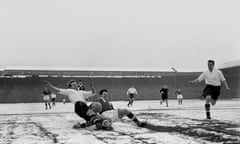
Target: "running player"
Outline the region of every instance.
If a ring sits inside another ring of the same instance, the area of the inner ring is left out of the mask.
[[[165,100],[166,104],[166,107],[168,107],[168,96],[169,90],[167,86],[168,85],[164,85],[160,91],[161,99],[160,104],[162,104]]]
[[[204,72],[196,79],[192,81],[189,82],[192,83],[198,83],[202,81],[203,80],[205,80],[205,83],[206,85],[203,91],[203,95],[205,99],[205,105],[206,117],[207,119],[211,119],[210,110],[210,103],[211,103],[213,107],[215,105],[218,98],[220,94],[221,82],[221,81],[224,83],[227,90],[231,90],[230,89],[225,78],[224,77],[223,73],[221,71],[214,68],[215,62],[214,60],[208,60],[208,70]]]

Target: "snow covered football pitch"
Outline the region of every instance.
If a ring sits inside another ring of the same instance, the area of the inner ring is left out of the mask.
[[[144,128],[139,128],[127,118],[124,118],[121,122],[113,123],[114,131],[107,131],[84,129],[73,129],[72,126],[76,123],[83,120],[73,113],[73,104],[69,103],[66,104],[58,103],[50,110],[45,110],[43,103],[0,104],[0,144],[83,144],[194,144],[217,143],[240,144],[240,99],[233,99],[231,100],[219,100],[216,105],[217,106],[212,107],[212,120],[205,120],[204,104],[204,100],[184,100],[182,105],[178,105],[176,100],[169,100],[169,107],[166,107],[165,104],[160,105],[159,101],[135,101],[133,107],[129,108],[139,117],[139,119],[147,121],[150,124]],[[116,108],[127,108],[127,101],[118,101],[113,103]]]

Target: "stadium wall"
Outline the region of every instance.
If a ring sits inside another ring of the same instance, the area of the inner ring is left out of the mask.
[[[66,88],[66,83],[71,79],[82,80],[87,88],[88,90],[90,82],[94,83],[97,92],[102,89],[105,88],[109,90],[111,94],[109,98],[111,100],[128,100],[126,93],[127,89],[133,84],[135,85],[139,93],[139,95],[135,98],[138,100],[159,100],[160,96],[159,91],[162,85],[167,84],[170,90],[169,99],[175,99],[176,97],[174,93],[177,87],[182,89],[184,93],[184,98],[188,99],[192,98],[201,99],[202,90],[204,86],[203,82],[199,84],[190,84],[187,82],[194,79],[198,76],[194,75],[178,75],[176,76],[165,76],[161,78],[79,78],[47,77],[46,78],[40,77],[14,78],[0,78],[0,103],[17,103],[38,102],[42,102],[42,96],[41,94],[44,87],[43,80],[47,80],[54,84],[54,85],[62,88]],[[239,74],[232,75],[232,71],[239,70],[239,68],[234,70],[230,69],[223,70],[227,80],[231,88],[231,92],[226,92],[225,88],[222,88],[222,94],[220,97],[221,99],[239,97]],[[62,101],[63,96],[57,94],[57,101]],[[96,96],[90,100],[96,99],[98,97]]]
[[[227,98],[240,98],[240,66],[235,66],[237,67],[233,67],[221,69],[221,70],[223,73],[227,81],[230,88],[230,91],[227,91],[225,88],[225,86],[222,86],[222,91],[221,95],[222,95]]]

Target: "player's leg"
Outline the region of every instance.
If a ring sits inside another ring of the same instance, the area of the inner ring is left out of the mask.
[[[129,95],[129,98],[127,106],[129,107],[130,103],[131,103],[131,99]]]
[[[47,110],[48,109],[48,105],[46,100],[44,103],[45,103],[45,109]]]
[[[212,99],[211,100],[211,104],[214,106],[216,104],[216,100]]]
[[[118,115],[120,119],[124,117],[125,116],[126,116],[134,122],[139,126],[142,127],[146,125],[146,123],[144,122],[142,122],[139,120],[138,119],[136,116],[136,115],[133,114],[130,110],[126,109],[118,109]]]
[[[90,115],[89,117],[87,114],[89,107],[88,108],[87,104],[84,103],[79,101],[80,102],[76,102],[74,106],[74,112],[80,117],[87,121],[91,120],[90,119]]]
[[[52,98],[52,106],[55,106],[55,98]]]
[[[210,85],[206,85],[206,86],[203,91],[203,96],[205,99],[205,107],[206,117],[207,119],[211,119],[210,110],[210,105],[212,97],[213,89],[214,88]]]
[[[134,101],[134,98],[132,96],[130,105],[132,106]]]
[[[111,119],[104,117],[103,116],[98,114],[98,113],[102,111],[102,107],[101,103],[97,102],[93,102],[88,108],[86,113],[88,117],[89,120],[87,120],[88,124],[91,125],[96,125],[97,130],[98,129],[111,130],[112,128],[112,124]]]
[[[48,102],[49,109],[51,109],[51,103],[49,99]]]
[[[161,98],[160,102],[161,106],[164,101],[164,96],[165,95],[161,94]]]
[[[94,121],[93,120],[92,118],[91,120],[91,116],[95,115],[96,114],[92,111],[89,111],[89,107],[87,106],[88,105],[82,102],[76,102],[74,106],[74,111],[79,117],[83,118],[86,122],[82,123],[79,123],[79,122],[73,125],[73,128],[77,129],[80,128],[84,128],[88,126],[89,126],[90,122],[90,120]]]
[[[166,100],[166,107],[168,107],[168,97]]]
[[[207,95],[205,98],[205,105],[206,117],[207,119],[211,119],[210,110],[210,109],[211,95]]]
[[[161,104],[165,102],[166,102],[166,97],[163,93],[162,95],[162,99]]]

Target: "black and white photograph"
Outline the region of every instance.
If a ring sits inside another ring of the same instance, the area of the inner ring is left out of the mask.
[[[240,144],[240,0],[235,0],[0,0],[0,144]]]

